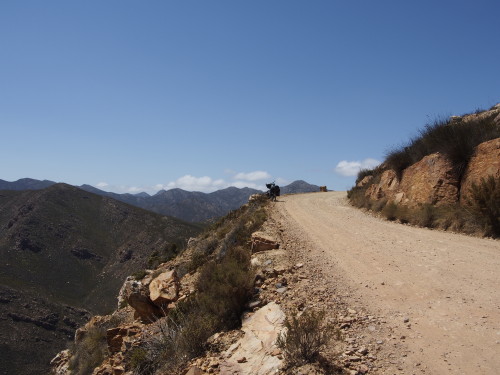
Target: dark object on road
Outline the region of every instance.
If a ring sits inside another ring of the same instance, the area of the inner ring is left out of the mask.
[[[266,193],[266,194],[269,198],[272,201],[276,201],[278,196],[280,196],[280,187],[273,182],[271,183],[266,184],[266,186],[269,190]]]

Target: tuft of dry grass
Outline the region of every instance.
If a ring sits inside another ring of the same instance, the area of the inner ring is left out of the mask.
[[[106,335],[106,328],[104,327],[95,326],[88,329],[88,330],[80,343],[74,345],[72,349],[72,356],[69,364],[69,368],[72,374],[79,375],[87,375],[92,374],[93,370],[102,363],[104,359],[108,354]]]
[[[305,310],[299,317],[295,316],[285,322],[285,329],[277,338],[276,344],[284,353],[286,362],[288,366],[300,366],[308,363],[312,363],[318,360],[322,349],[334,338],[339,338],[339,333],[334,327],[324,323],[325,313],[324,311]]]

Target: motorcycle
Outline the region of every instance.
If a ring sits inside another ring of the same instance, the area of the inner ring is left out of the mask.
[[[278,196],[280,196],[280,187],[273,182],[271,183],[266,184],[266,186],[269,190],[266,193],[267,197],[272,201],[276,201]]]

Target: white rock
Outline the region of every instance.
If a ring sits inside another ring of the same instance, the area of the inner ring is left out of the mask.
[[[279,305],[274,302],[271,302],[260,309],[253,314],[243,319],[242,325],[242,329],[244,336],[223,353],[224,360],[220,363],[220,374],[225,375],[235,374],[244,375],[265,375],[276,374],[282,364],[282,360],[277,357],[270,354],[276,347],[274,343],[282,329],[285,316]],[[242,358],[247,360],[243,363],[237,363]]]

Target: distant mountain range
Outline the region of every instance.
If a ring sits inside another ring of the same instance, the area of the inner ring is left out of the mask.
[[[187,222],[200,222],[219,217],[247,202],[250,195],[262,192],[256,189],[231,187],[211,193],[189,192],[181,189],[163,190],[152,196],[145,193],[134,194],[120,194],[105,192],[89,185],[78,187],[46,180],[42,181],[26,178],[14,182],[0,181],[0,287],[0,373],[31,374],[46,374],[49,360],[73,338],[75,328],[82,325],[90,315],[106,313],[115,307],[118,290],[127,276],[139,270],[150,267],[174,255],[186,240],[201,231],[201,225]],[[318,191],[318,187],[301,180],[282,188],[282,193]]]
[[[263,192],[255,189],[230,187],[210,193],[191,192],[180,189],[162,190],[152,196],[144,192],[136,194],[121,194],[104,191],[87,184],[78,187],[84,190],[96,194],[112,198],[125,203],[164,215],[171,216],[190,222],[202,222],[222,216],[248,202],[249,195]],[[57,183],[46,180],[42,181],[25,178],[14,182],[0,181],[0,190],[31,190],[42,189]],[[301,179],[281,188],[281,194],[289,194],[313,192],[319,191],[319,186],[309,184]]]
[[[88,316],[87,310],[93,314],[107,313],[116,307],[116,296],[126,276],[176,254],[188,238],[196,235],[202,230],[199,226],[161,215],[139,208],[65,184],[55,184],[40,190],[0,190],[0,290],[0,373],[17,374],[47,374],[49,359],[73,337],[74,329],[82,324]],[[29,181],[29,187],[37,186],[33,181]]]
[[[40,181],[35,179],[27,178],[23,178],[16,181],[12,182],[5,181],[0,179],[0,190],[36,190],[43,189],[52,185],[56,184],[56,182],[47,180]]]

